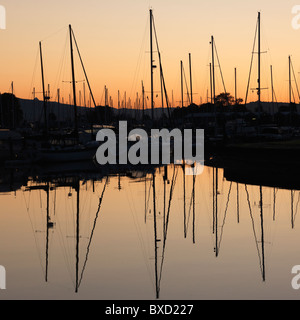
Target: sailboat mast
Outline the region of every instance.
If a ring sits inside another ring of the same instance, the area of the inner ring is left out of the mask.
[[[215,70],[214,53],[214,38],[215,37],[211,36],[212,55],[212,87],[213,97],[212,95],[213,100],[213,104],[215,104],[215,97],[216,99],[215,90]]]
[[[261,33],[260,16],[260,11],[258,14],[258,95],[259,107],[260,109],[261,95]]]
[[[154,89],[153,71],[154,68],[153,63],[153,16],[152,9],[150,9],[150,50],[151,68],[151,107],[152,117],[152,121],[154,121],[154,93],[153,95]]]
[[[214,54],[214,38],[215,37],[211,36],[212,55],[212,63],[211,67],[212,77],[212,99],[214,107],[215,127],[214,130],[215,137],[217,134],[217,111],[216,100],[215,83],[215,61]]]
[[[184,238],[188,237],[187,236],[187,232],[186,215],[186,173],[185,162],[184,162],[182,167],[183,169],[183,201],[184,209],[183,207],[184,217]]]
[[[60,90],[58,87],[57,92],[57,108],[58,122],[59,128],[60,126],[60,120],[61,122],[60,115]]]
[[[47,193],[47,219],[46,224],[47,222],[46,229],[46,260],[45,281],[48,282],[48,262],[49,244],[49,223],[50,219],[49,206],[49,193],[50,189],[49,184],[48,182],[46,191]]]
[[[216,167],[216,172],[215,193],[215,198],[216,196],[215,203],[215,230],[216,234],[215,241],[216,239],[215,246],[216,246],[215,251],[216,256],[217,258],[219,254],[218,241],[218,167]]]
[[[262,262],[262,274],[263,280],[264,282],[266,278],[265,273],[265,251],[264,229],[263,209],[263,193],[262,186],[260,186],[260,207],[261,215],[260,213],[261,219],[261,238]]]
[[[184,106],[184,102],[183,87],[183,63],[184,62],[180,61],[181,71],[181,105],[183,109]]]
[[[48,128],[47,121],[47,108],[46,99],[45,88],[44,75],[43,58],[42,51],[42,47],[41,42],[39,42],[40,52],[41,69],[42,79],[42,83],[43,97],[44,115],[44,119],[45,129],[47,133],[47,126]]]
[[[76,86],[75,77],[74,62],[73,49],[72,32],[72,28],[70,24],[69,26],[70,40],[70,44],[71,62],[72,76],[73,94],[74,115],[75,119],[75,132],[76,138],[78,141],[78,121],[77,112],[76,93]]]
[[[273,75],[273,67],[271,64],[270,68],[271,76],[271,82],[272,98],[272,106],[273,120],[274,122],[275,116],[275,112],[274,97],[274,90]]]
[[[292,101],[292,93],[291,78],[291,56],[288,57],[289,63],[289,102],[291,105]]]
[[[11,100],[12,102],[11,107],[12,119],[11,123],[12,121],[11,128],[14,129],[15,129],[15,122],[16,124],[15,117],[16,119],[15,110],[14,95],[14,83],[12,80],[11,85],[11,93],[12,91]]]
[[[189,61],[190,77],[190,88],[191,100],[191,104],[193,104],[193,93],[192,78],[192,64],[191,57],[191,53],[189,53]]]
[[[272,97],[272,105],[274,102],[274,91],[273,76],[273,67],[271,64],[270,68],[271,76],[271,83]]]
[[[209,66],[210,70],[210,95],[211,93],[210,100],[212,104],[213,102],[213,96],[212,81],[212,65],[210,62]],[[208,100],[207,98],[207,102],[208,104]],[[207,95],[208,97],[208,94]]]
[[[143,111],[142,115],[143,119],[143,124],[145,120],[145,90],[143,80],[142,82],[142,105]]]
[[[80,209],[80,182],[78,178],[76,189],[77,193],[77,206],[76,225],[76,286],[75,290],[77,294],[78,293],[79,285],[79,279],[78,275],[79,265],[79,240],[80,236],[79,234],[80,230],[79,227]]]
[[[154,235],[155,257],[155,280],[156,286],[155,284],[156,290],[156,299],[159,299],[159,292],[158,273],[158,244],[157,229],[157,225],[156,206],[156,200],[155,181],[155,174],[154,172],[152,176],[153,180],[153,207],[154,225]]]
[[[237,103],[237,68],[234,69],[235,84],[235,103]]]

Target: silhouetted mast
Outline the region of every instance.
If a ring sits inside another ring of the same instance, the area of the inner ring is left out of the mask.
[[[216,99],[215,92],[215,69],[214,52],[214,38],[215,37],[211,36],[211,40],[212,54],[212,89],[213,97],[212,95],[213,100],[213,104],[215,104],[215,97]]]
[[[11,129],[14,129],[15,127],[16,122],[15,119],[16,118],[15,111],[14,94],[14,84],[12,80],[11,85],[11,93],[12,91],[11,100],[11,112],[12,116],[11,125]]]
[[[143,80],[142,82],[142,100],[143,98],[142,105],[143,111],[142,115],[143,119],[143,124],[145,120],[145,90]]]
[[[78,273],[79,269],[79,240],[80,236],[79,232],[80,232],[79,226],[80,210],[80,183],[79,179],[78,179],[76,187],[77,195],[77,205],[76,224],[76,280],[75,285],[76,283],[75,292],[78,293],[79,285],[79,277]]]
[[[183,109],[184,106],[184,101],[183,86],[183,63],[184,62],[180,61],[181,71],[181,105]]]
[[[184,238],[188,237],[187,236],[187,227],[186,210],[186,164],[184,160],[182,167],[183,169],[183,199],[184,211],[183,209],[184,217]]]
[[[210,90],[211,97],[210,99],[212,104],[213,102],[213,95],[212,80],[212,63],[209,64],[210,72]],[[207,95],[208,97],[208,94]]]
[[[152,9],[150,9],[150,50],[151,68],[151,107],[152,117],[152,121],[154,121],[154,98],[153,94],[154,90],[153,71],[154,67],[155,68],[153,64],[153,16]]]
[[[272,106],[273,118],[273,122],[274,120],[275,113],[274,106],[274,91],[273,76],[273,68],[271,64],[270,68],[271,76],[271,82],[272,98]]]
[[[294,213],[294,193],[292,189],[291,191],[291,221],[292,229],[294,229],[295,223],[294,225],[295,220]]]
[[[260,186],[260,201],[261,219],[261,237],[262,255],[262,273],[263,281],[265,281],[265,249],[264,244],[265,246],[264,239],[264,227],[263,210],[263,197],[262,186]]]
[[[78,120],[77,111],[76,92],[76,87],[75,76],[74,63],[73,48],[72,33],[72,29],[71,25],[69,25],[70,41],[70,45],[71,61],[72,77],[73,95],[74,114],[74,118],[75,125],[74,130],[75,128],[75,136],[78,142],[79,139],[78,134]]]
[[[192,196],[193,212],[193,243],[195,244],[196,240],[195,242],[195,217],[196,219],[195,213],[196,215],[195,208],[195,188],[196,176],[194,173],[193,178],[193,187]]]
[[[289,102],[291,105],[292,101],[292,92],[291,77],[291,58],[290,56],[288,57],[289,63]]]
[[[189,61],[190,77],[190,88],[191,100],[191,104],[193,104],[193,93],[192,78],[192,64],[191,57],[191,53],[189,53]]]
[[[157,224],[156,205],[156,200],[155,181],[155,173],[153,173],[153,206],[154,224],[154,235],[155,255],[155,273],[156,291],[156,299],[159,299],[159,290],[158,271],[158,243],[159,241],[157,235]]]
[[[216,234],[216,256],[217,258],[219,254],[218,243],[218,167],[216,167],[216,189],[215,193],[216,197],[215,202],[215,220],[216,226],[215,230]]]
[[[260,12],[258,12],[258,87],[257,91],[258,95],[258,103],[259,111],[260,113],[261,105],[261,29]]]
[[[235,103],[237,103],[237,68],[234,69],[235,84]]]
[[[47,215],[46,236],[46,259],[45,276],[45,280],[47,283],[48,279],[48,261],[49,243],[49,224],[50,220],[49,207],[49,184],[48,182],[46,191],[47,193]]]
[[[218,200],[218,167],[216,166],[217,167],[213,167],[213,233],[215,233],[215,254],[217,258],[219,253],[218,244]]]
[[[44,73],[43,60],[42,49],[41,42],[39,42],[40,52],[41,69],[42,79],[42,83],[43,97],[44,115],[44,119],[45,129],[46,133],[48,131],[47,116],[47,99],[45,91]]]

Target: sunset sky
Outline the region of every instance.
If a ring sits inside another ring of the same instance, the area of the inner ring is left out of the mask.
[[[297,80],[300,80],[300,30],[292,29],[292,8],[299,4],[294,0],[259,0],[246,1],[230,0],[214,0],[210,1],[194,0],[64,0],[41,1],[33,0],[1,0],[0,4],[6,8],[6,30],[0,30],[1,49],[0,54],[0,92],[8,92],[13,80],[16,96],[30,100],[34,87],[41,100],[41,76],[38,49],[39,41],[42,41],[46,84],[50,84],[52,101],[56,99],[56,92],[59,87],[65,100],[69,100],[71,75],[70,66],[70,54],[68,38],[68,24],[72,25],[82,56],[97,104],[104,103],[103,86],[107,87],[116,107],[117,105],[117,93],[120,89],[121,100],[125,91],[134,103],[137,92],[141,95],[141,81],[144,81],[147,96],[150,90],[149,21],[149,9],[152,8],[154,16],[169,97],[174,96],[174,104],[179,105],[180,97],[180,60],[183,60],[185,71],[188,78],[188,54],[192,53],[194,99],[195,103],[205,102],[209,85],[209,65],[211,57],[210,38],[214,35],[227,91],[234,94],[234,68],[237,68],[238,86],[238,97],[245,98],[258,10],[261,12],[262,51],[267,52],[262,55],[262,87],[267,89],[262,91],[262,100],[271,101],[270,80],[270,65],[273,64],[274,86],[278,101],[288,101],[288,56],[291,55]],[[255,59],[250,88],[256,88],[257,70],[257,63]],[[78,58],[76,58],[76,79],[80,81],[84,79]],[[217,94],[223,91],[218,67],[216,67]],[[155,75],[155,90],[159,91],[158,68]],[[257,99],[257,95],[251,91],[248,101]],[[83,91],[83,84],[79,81],[76,89]],[[156,106],[160,106],[160,98],[155,101]]]

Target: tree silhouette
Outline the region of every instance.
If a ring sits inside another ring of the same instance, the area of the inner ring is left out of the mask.
[[[5,93],[0,95],[0,121],[1,127],[6,128],[8,128],[12,129],[18,127],[22,123],[23,119],[23,112],[20,106],[19,99],[15,97],[15,95],[9,93]]]
[[[217,96],[215,101],[218,106],[225,107],[231,106],[233,105],[235,101],[234,97],[229,94],[231,93],[222,93]]]

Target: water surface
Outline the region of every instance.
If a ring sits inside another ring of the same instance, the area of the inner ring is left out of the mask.
[[[293,266],[300,264],[298,211],[300,195],[299,191],[244,184],[226,180],[223,169],[205,167],[203,174],[195,177],[184,175],[184,166],[172,166],[145,170],[130,171],[126,174],[94,175],[90,174],[64,175],[26,175],[26,180],[21,172],[3,173],[1,182],[0,241],[0,262],[7,270],[7,290],[0,290],[0,299],[53,299],[150,300],[155,299],[170,300],[174,299],[191,300],[214,299],[299,299],[300,293],[291,287]]]

